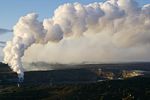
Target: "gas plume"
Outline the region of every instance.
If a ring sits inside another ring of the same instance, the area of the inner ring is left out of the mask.
[[[89,5],[83,5],[79,3],[67,3],[58,7],[55,11],[53,17],[42,21],[37,20],[38,15],[34,13],[27,14],[27,15],[20,18],[17,24],[13,28],[14,32],[14,36],[12,40],[7,42],[6,46],[3,51],[4,51],[4,62],[10,65],[12,70],[18,73],[19,77],[23,77],[24,73],[24,69],[22,63],[22,57],[24,62],[30,62],[43,61],[51,63],[79,63],[86,62],[90,63],[117,62],[140,61],[150,61],[150,55],[149,51],[150,47],[150,4],[145,5],[140,7],[136,1],[132,0],[109,0],[104,2],[88,4]]]

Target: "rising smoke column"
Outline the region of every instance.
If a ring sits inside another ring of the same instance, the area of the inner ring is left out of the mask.
[[[7,44],[3,51],[4,51],[4,62],[10,65],[13,71],[18,73],[19,77],[23,77],[24,73],[24,69],[22,65],[22,61],[21,60],[24,55],[24,53],[28,48],[34,44],[41,44],[45,45],[49,42],[60,43],[58,42],[64,39],[73,38],[87,37],[91,39],[94,39],[89,37],[98,37],[97,40],[98,42],[95,44],[102,44],[102,47],[105,47],[105,45],[110,45],[117,50],[121,50],[117,48],[129,48],[133,46],[142,45],[146,44],[149,45],[150,39],[150,4],[142,6],[144,7],[139,7],[137,3],[133,0],[109,0],[103,3],[94,3],[87,5],[83,5],[79,3],[70,4],[70,3],[65,4],[58,7],[55,12],[53,17],[49,19],[46,19],[42,22],[38,21],[38,15],[34,13],[28,14],[20,18],[17,24],[13,27],[14,32],[14,36],[12,40],[7,42]]]

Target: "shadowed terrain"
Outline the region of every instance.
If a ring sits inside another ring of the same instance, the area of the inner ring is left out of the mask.
[[[121,80],[116,77],[122,77],[120,73],[122,69],[123,68],[116,70],[117,69],[112,70],[111,65],[104,65],[108,67],[105,68],[101,68],[104,72],[98,73],[97,69],[99,69],[99,67],[93,67],[74,69],[57,70],[47,71],[37,71],[25,72],[25,78],[24,83],[20,83],[20,87],[17,86],[17,75],[10,70],[8,66],[4,64],[0,64],[0,100],[149,100],[150,96],[150,80],[149,75],[147,72],[145,75],[128,78],[121,79]],[[113,79],[110,80],[109,78],[103,76],[108,76],[113,74],[110,73],[114,73]],[[147,66],[146,68],[148,69],[148,65],[149,64],[143,64],[143,66]],[[128,66],[134,66],[129,64]],[[90,66],[92,65],[87,65]],[[99,65],[94,65],[97,66]]]

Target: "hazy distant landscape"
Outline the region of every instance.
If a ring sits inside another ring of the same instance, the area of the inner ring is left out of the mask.
[[[16,73],[12,72],[7,65],[1,63],[0,66],[0,99],[3,100],[34,100],[32,99],[39,100],[93,100],[145,100],[149,100],[150,96],[150,76],[149,69],[150,63],[143,63],[113,64],[95,64],[71,65],[74,66],[79,66],[81,67],[71,69],[69,68],[65,69],[61,69],[46,71],[33,71],[25,72],[25,78],[23,83],[20,83],[20,87],[17,86],[18,82],[18,78]],[[143,69],[139,72],[140,65]],[[57,64],[52,66],[62,66]]]

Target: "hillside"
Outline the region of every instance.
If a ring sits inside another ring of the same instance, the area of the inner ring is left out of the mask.
[[[150,79],[148,78],[136,78],[134,79],[123,80],[113,81],[107,81],[95,83],[83,84],[70,84],[52,85],[48,84],[32,85],[24,85],[19,88],[15,85],[5,85],[1,86],[0,91],[0,100],[149,100],[150,96]]]
[[[0,100],[149,100],[150,96],[150,79],[149,74],[146,73],[145,75],[120,80],[116,79],[110,80],[104,77],[102,77],[102,75],[106,76],[113,75],[119,75],[118,70],[114,69],[108,65],[106,69],[102,69],[105,70],[99,75],[97,72],[99,68],[97,67],[92,68],[66,69],[62,70],[44,71],[35,71],[25,72],[25,78],[24,83],[20,84],[20,87],[17,86],[18,81],[17,80],[17,75],[10,70],[8,66],[4,64],[0,64]],[[121,70],[120,68],[119,71]]]

